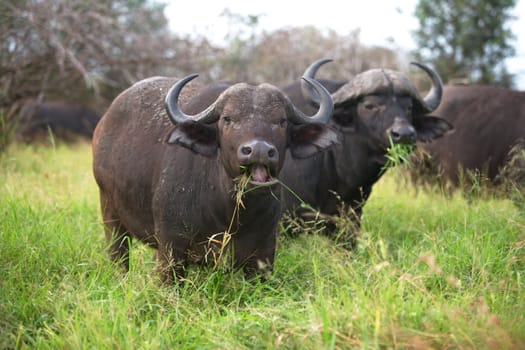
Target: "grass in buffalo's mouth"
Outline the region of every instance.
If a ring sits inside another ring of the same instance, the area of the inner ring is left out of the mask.
[[[241,207],[245,208],[242,198],[248,190],[248,186],[252,180],[252,177],[250,172],[250,168],[246,166],[241,166],[241,174],[234,179],[234,197],[237,209],[240,205]]]
[[[212,257],[214,268],[218,268],[225,261],[230,261],[227,259],[231,258],[228,253],[228,245],[232,237],[237,231],[237,226],[239,223],[239,213],[241,208],[246,209],[245,205],[243,201],[243,196],[251,191],[261,187],[266,187],[265,184],[261,184],[253,186],[248,186],[253,183],[252,170],[252,166],[240,166],[241,171],[240,175],[233,179],[234,187],[233,195],[234,203],[234,207],[228,228],[224,232],[216,233],[208,238],[208,251],[207,256],[210,255]]]
[[[241,208],[245,209],[245,205],[243,201],[243,195],[249,191],[248,185],[251,183],[251,178],[250,167],[246,166],[241,166],[241,174],[233,179],[234,186],[233,197],[235,203],[231,219],[227,229],[223,232],[215,234],[209,237],[208,242],[208,251],[207,255],[211,255],[213,261],[214,269],[219,267],[223,261],[227,260],[227,248],[232,236],[236,231],[236,225],[238,224],[239,212]]]
[[[409,166],[410,166],[410,155],[415,148],[415,144],[404,144],[394,143],[389,136],[389,146],[385,155],[386,159],[386,163],[383,167],[383,172],[387,170],[388,168],[398,166],[403,164]]]
[[[241,175],[234,179],[234,183],[242,182],[242,178],[245,176],[248,178],[243,180],[247,182],[244,186],[247,186],[249,182],[251,184],[256,186],[249,189],[251,190],[259,187],[263,187],[268,185],[272,185],[278,182],[278,179],[273,176],[268,166],[263,166],[266,173],[267,177],[264,181],[260,181],[255,178],[254,173],[254,167],[263,167],[260,165],[244,165],[240,167]],[[245,193],[249,191],[245,191]]]

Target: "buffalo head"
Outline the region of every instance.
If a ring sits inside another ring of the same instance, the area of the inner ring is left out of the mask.
[[[387,148],[391,142],[398,143],[413,144],[417,141],[428,142],[441,136],[453,127],[443,119],[427,115],[438,107],[442,96],[442,83],[438,74],[430,68],[420,63],[413,62],[413,64],[425,71],[432,81],[432,87],[426,96],[422,97],[413,83],[402,73],[388,69],[372,69],[359,74],[342,86],[332,95],[334,102],[334,114],[333,119],[343,132],[356,132],[360,135],[367,135],[373,144],[382,148]],[[305,72],[304,76],[313,78],[318,68],[332,59],[324,59],[312,64]],[[312,103],[317,104],[318,97],[311,88],[302,84],[302,92]]]
[[[441,99],[442,87],[441,80],[436,72],[422,64],[413,63],[426,72],[432,81],[432,88],[426,96],[422,97],[413,83],[404,75],[396,71],[385,69],[373,69],[359,74],[349,81],[324,80],[323,84],[331,91],[334,102],[334,112],[329,125],[337,132],[339,144],[316,157],[303,160],[286,159],[281,175],[282,180],[294,194],[283,193],[283,207],[285,211],[292,212],[309,220],[312,216],[298,198],[327,216],[338,215],[344,207],[350,208],[358,228],[360,223],[362,210],[375,184],[383,174],[388,164],[386,155],[392,143],[413,145],[418,141],[427,142],[439,137],[453,127],[443,119],[427,115],[438,107]],[[305,111],[310,110],[319,103],[317,94],[307,85],[301,82],[288,85],[283,89],[293,101]],[[313,78],[319,67],[332,59],[324,59],[313,63],[305,72],[303,76]],[[327,219],[327,233],[333,234],[335,226]],[[355,235],[350,235],[348,243],[352,247],[355,243]]]
[[[226,88],[210,106],[192,116],[183,112],[178,102],[179,95],[183,87],[198,75],[191,75],[179,81],[168,91],[165,101],[167,113],[174,126],[166,138],[167,144],[178,144],[207,157],[219,157],[229,177],[235,178],[245,171],[249,172],[251,183],[258,186],[275,184],[277,176],[283,164],[286,147],[290,148],[292,156],[298,158],[308,157],[338,141],[335,132],[324,126],[333,112],[333,103],[330,94],[316,80],[304,78],[306,84],[312,87],[320,97],[319,109],[314,116],[308,117],[295,107],[279,89],[269,84],[263,84],[256,86],[244,83],[235,84]]]

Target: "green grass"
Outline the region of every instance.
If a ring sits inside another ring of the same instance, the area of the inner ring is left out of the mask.
[[[61,349],[366,349],[525,349],[525,220],[509,200],[464,198],[460,195],[444,196],[431,192],[417,192],[398,181],[400,174],[390,170],[378,184],[364,210],[364,220],[358,246],[354,252],[348,252],[321,235],[304,235],[294,238],[282,235],[279,239],[273,276],[266,282],[246,281],[241,274],[199,266],[191,269],[184,287],[162,287],[154,273],[153,251],[139,244],[133,246],[130,273],[126,275],[109,262],[100,219],[97,188],[92,176],[90,146],[82,144],[71,148],[59,145],[53,148],[14,146],[0,158],[0,348]]]

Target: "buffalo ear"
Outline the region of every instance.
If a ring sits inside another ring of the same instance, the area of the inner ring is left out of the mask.
[[[423,142],[429,142],[444,135],[446,133],[453,130],[453,125],[444,119],[437,117],[425,115],[426,116],[417,116],[414,120],[413,124],[415,128],[417,133],[417,137],[418,141]]]
[[[306,124],[302,125],[292,125],[290,128],[290,134],[288,146],[291,152],[293,158],[306,158],[314,155],[321,151],[339,143],[337,135],[331,128],[323,124]]]
[[[207,126],[194,121],[189,121],[176,125],[167,135],[164,143],[171,144],[178,144],[206,157],[212,157],[216,156],[218,148],[217,135],[216,129],[211,126]]]

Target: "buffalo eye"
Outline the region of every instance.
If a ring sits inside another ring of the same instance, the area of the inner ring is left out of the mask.
[[[375,104],[371,103],[365,103],[364,105],[365,109],[369,110],[371,111],[376,109],[378,107]]]
[[[228,116],[224,116],[222,119],[224,124],[227,125],[231,124],[232,120],[232,118]]]

